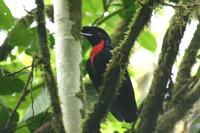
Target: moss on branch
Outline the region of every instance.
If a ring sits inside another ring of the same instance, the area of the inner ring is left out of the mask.
[[[140,116],[141,120],[136,130],[136,133],[142,133],[153,132],[154,129],[156,124],[156,121],[162,109],[162,106],[164,98],[164,94],[166,93],[167,83],[169,82],[171,75],[171,70],[174,63],[176,59],[177,53],[178,55],[179,46],[189,18],[189,12],[185,10],[182,8],[177,8],[175,12],[175,14],[172,18],[171,23],[165,35],[163,42],[162,49],[159,60],[157,69],[156,69],[154,73],[154,77],[151,85],[149,94],[143,103],[141,114]]]
[[[157,124],[155,131],[155,133],[171,133],[173,130],[175,124],[184,117],[187,112],[194,104],[198,99],[199,101],[200,95],[200,81],[199,79],[191,89],[191,91],[186,94],[182,99],[182,100],[174,104],[173,108],[172,108],[167,112],[162,115],[158,121]],[[181,88],[183,89],[187,89],[189,87],[190,89],[190,85],[194,83],[192,80],[188,86],[183,87]]]
[[[93,112],[90,113],[84,123],[82,133],[97,133],[99,132],[100,124],[103,119],[106,115],[108,111],[108,109],[112,101],[117,94],[119,89],[121,80],[124,78],[124,73],[126,69],[129,57],[130,52],[133,45],[139,34],[143,29],[143,28],[149,21],[154,7],[162,1],[154,0],[149,0],[141,7],[140,7],[135,16],[132,23],[130,25],[128,34],[118,47],[115,48],[113,52],[113,57],[107,68],[106,72],[104,76],[104,81],[102,86],[101,87],[102,92],[100,93],[100,97],[97,103],[95,104]]]
[[[198,51],[200,48],[199,41],[200,43],[200,24],[199,24],[194,34],[193,38],[190,43],[190,44],[186,50],[182,60],[180,64],[179,70],[177,75],[176,82],[173,88],[172,105],[172,107],[174,102],[175,104],[177,100],[178,101],[182,99],[183,95],[184,95],[188,92],[190,88],[182,89],[181,89],[182,87],[181,86],[188,83],[189,81],[194,79],[191,79],[191,71],[192,67],[195,63],[196,62],[196,58]]]
[[[40,50],[41,58],[43,62],[44,76],[44,80],[48,90],[49,90],[50,96],[54,114],[54,119],[52,127],[54,127],[54,131],[58,133],[64,133],[64,129],[62,121],[62,116],[60,104],[58,95],[58,91],[57,84],[52,71],[50,60],[50,54],[48,49],[47,40],[47,36],[45,22],[44,11],[45,7],[43,1],[44,0],[35,0],[35,1],[37,5],[36,17],[37,25],[37,29],[39,41],[39,46]]]

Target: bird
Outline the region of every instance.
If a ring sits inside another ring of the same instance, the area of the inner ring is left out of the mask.
[[[111,51],[113,48],[111,40],[109,36],[106,31],[101,28],[93,26],[84,26],[82,29],[80,34],[89,41],[89,42],[92,46],[92,47],[89,58],[88,57],[86,68],[88,73],[91,80],[98,92],[100,91],[99,89],[103,82],[103,75],[106,69],[106,67],[112,57],[112,53]],[[119,94],[116,96],[111,104],[110,111],[116,119],[122,122],[132,123],[133,122],[137,119],[138,114],[136,101],[134,92],[130,77],[127,70],[126,69],[125,76],[125,77],[120,88],[119,89]]]

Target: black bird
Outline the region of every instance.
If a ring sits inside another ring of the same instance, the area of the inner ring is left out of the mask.
[[[82,29],[81,33],[84,37],[88,39],[92,46],[92,51],[91,49],[90,57],[87,61],[87,69],[89,76],[97,90],[100,91],[97,89],[101,86],[103,79],[103,73],[105,72],[106,68],[106,64],[108,63],[112,56],[111,52],[110,52],[112,48],[111,44],[111,40],[108,34],[102,29],[97,27],[92,27],[86,26]],[[111,113],[120,121],[124,121],[130,123],[137,119],[137,107],[136,103],[132,84],[129,76],[127,71],[126,70],[125,78],[120,89],[119,88],[119,93],[113,101],[111,107]]]

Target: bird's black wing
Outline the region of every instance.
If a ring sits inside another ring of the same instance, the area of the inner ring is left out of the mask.
[[[136,119],[137,115],[137,107],[136,105],[134,93],[131,81],[127,71],[126,71],[124,80],[122,83],[122,85],[119,90],[119,94],[114,100],[111,107],[111,111],[114,116],[120,121],[132,122]],[[97,89],[101,86],[103,79],[103,75],[105,71],[107,63],[108,63],[112,56],[111,52],[109,50],[105,50],[101,52],[94,57],[94,62],[93,67],[89,59],[88,61],[87,66],[87,68],[88,72],[92,81]]]

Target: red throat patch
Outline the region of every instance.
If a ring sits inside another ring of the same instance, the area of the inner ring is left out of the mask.
[[[94,62],[94,59],[95,55],[96,55],[103,50],[105,43],[104,39],[103,41],[102,39],[98,44],[93,47],[90,54],[90,60],[93,67],[94,63],[93,65]]]

